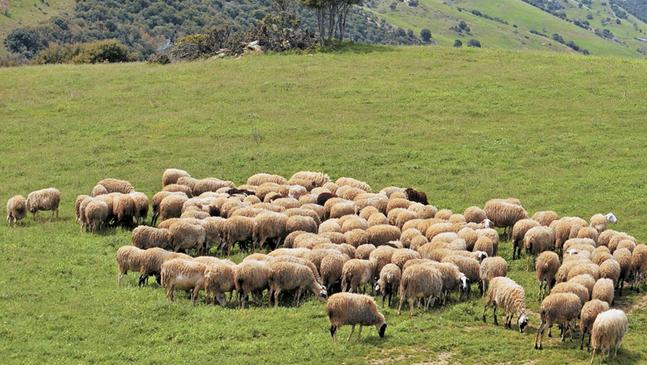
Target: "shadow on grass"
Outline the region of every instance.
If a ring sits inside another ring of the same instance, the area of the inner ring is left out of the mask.
[[[396,49],[394,46],[383,45],[369,44],[363,44],[351,42],[343,42],[341,43],[336,43],[330,44],[318,49],[318,53],[326,53],[339,54],[344,53],[365,54],[379,52],[390,52]]]

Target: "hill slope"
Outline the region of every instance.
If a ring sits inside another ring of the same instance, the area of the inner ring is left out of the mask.
[[[499,253],[510,262],[509,275],[525,287],[531,322],[525,334],[481,322],[482,300],[477,294],[463,303],[453,293],[446,306],[412,317],[384,308],[389,326],[384,339],[379,339],[373,328],[364,328],[363,339],[345,343],[350,328],[341,328],[338,344],[332,345],[322,303],[310,298],[300,307],[234,309],[200,305],[193,307],[179,294],[176,303],[169,303],[159,287],[138,288],[132,273],[123,288],[116,288],[115,249],[130,242],[129,233],[118,230],[96,235],[80,233],[74,221],[74,198],[107,176],[127,179],[148,195],[160,189],[161,172],[168,167],[184,168],[197,177],[214,176],[239,182],[259,171],[289,175],[298,170],[323,170],[333,177],[350,176],[369,182],[376,190],[387,185],[414,186],[427,192],[432,204],[458,211],[496,196],[518,196],[530,212],[553,208],[561,214],[589,217],[594,213],[613,211],[620,219],[612,228],[629,232],[643,243],[647,238],[646,216],[647,125],[644,121],[647,66],[645,61],[529,52],[417,47],[413,48],[380,48],[368,53],[257,56],[163,66],[142,64],[31,67],[0,69],[0,109],[3,131],[0,135],[0,200],[46,186],[57,186],[63,193],[61,219],[52,223],[27,220],[26,226],[12,229],[0,224],[0,335],[0,353],[3,363],[172,363],[224,361],[229,364],[258,363],[405,363],[446,361],[452,363],[584,363],[591,355],[578,349],[579,341],[561,343],[558,337],[545,338],[543,351],[532,350],[532,341],[539,322],[536,279],[524,260],[511,261],[511,243],[500,243]],[[618,354],[620,363],[647,363],[645,295],[626,292],[615,304],[631,310],[629,331]]]
[[[616,16],[609,5],[602,5],[603,0],[594,0],[588,7],[572,0],[565,0],[559,9],[551,13],[519,0],[494,0],[490,1],[470,0],[417,0],[401,2],[397,0],[374,0],[367,3],[368,8],[396,25],[419,32],[423,28],[430,29],[435,40],[441,45],[452,45],[455,39],[461,39],[463,43],[472,38],[479,40],[484,47],[511,49],[550,50],[564,52],[575,52],[565,44],[570,41],[596,55],[606,55],[643,56],[647,55],[647,44],[636,39],[645,36],[647,26],[643,21],[631,15],[622,19]],[[470,29],[469,33],[455,30],[460,21],[466,22]],[[590,22],[591,29],[585,29],[575,24],[575,20]],[[595,33],[596,28],[601,35],[604,28],[612,33],[613,37],[603,37]],[[553,34],[559,34],[563,40],[561,43],[556,41]]]

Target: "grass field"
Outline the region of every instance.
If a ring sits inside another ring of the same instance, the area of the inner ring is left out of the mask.
[[[524,260],[512,262],[510,244],[503,244],[500,253],[511,262],[510,276],[524,285],[531,314],[530,330],[523,334],[480,322],[481,298],[458,303],[455,297],[446,307],[412,317],[385,308],[388,326],[386,339],[378,339],[374,329],[367,329],[359,342],[331,344],[323,304],[312,299],[298,308],[225,309],[202,305],[193,308],[185,298],[170,304],[159,287],[138,288],[133,275],[124,288],[116,288],[115,249],[129,242],[129,233],[82,234],[74,223],[73,201],[77,194],[88,193],[96,181],[107,176],[128,179],[141,191],[151,194],[160,189],[161,172],[168,167],[182,167],[196,176],[214,176],[241,182],[253,173],[264,171],[287,175],[302,169],[325,171],[333,177],[354,176],[378,188],[387,185],[414,186],[426,191],[433,204],[458,211],[496,196],[518,196],[530,212],[551,208],[564,215],[590,216],[595,213],[613,211],[620,219],[614,229],[625,230],[642,241],[646,240],[647,188],[644,178],[647,137],[647,62],[637,60],[435,47],[431,48],[370,48],[366,51],[335,54],[261,56],[161,66],[142,64],[28,67],[0,69],[0,199],[52,185],[63,191],[62,217],[54,222],[26,220],[26,226],[12,229],[0,224],[0,356],[3,363],[203,363],[221,361],[228,363],[525,363],[534,364],[579,363],[590,359],[577,343],[545,338],[543,352],[531,348],[538,319],[537,285]],[[647,334],[647,296],[632,294],[616,302],[629,312],[630,329],[615,364],[647,363],[644,338]],[[339,335],[348,336],[348,326]]]

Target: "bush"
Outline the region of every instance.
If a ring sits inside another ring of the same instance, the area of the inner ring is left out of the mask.
[[[454,42],[453,47],[459,48],[462,47],[463,44],[461,40],[457,39]]]
[[[552,39],[559,43],[564,44],[565,42],[564,38],[559,34],[558,33],[554,33],[552,36]]]
[[[431,39],[432,35],[430,30],[426,28],[423,28],[420,33],[421,40],[426,43],[429,43]]]
[[[26,57],[31,58],[41,50],[47,48],[47,41],[43,35],[38,29],[32,28],[18,28],[9,33],[6,37],[5,42],[6,49],[13,53],[18,54]]]
[[[33,62],[40,64],[71,63],[83,64],[128,62],[137,59],[129,52],[128,48],[117,40],[105,40],[93,42],[75,44],[69,45],[52,45],[38,53]]]
[[[11,54],[3,56],[0,56],[0,67],[14,67],[24,65],[28,63],[28,59],[21,55]]]
[[[468,43],[468,46],[471,47],[481,48],[481,42],[475,39],[470,39]]]

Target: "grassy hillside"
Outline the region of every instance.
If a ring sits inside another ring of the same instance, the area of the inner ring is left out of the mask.
[[[0,13],[0,42],[4,40],[5,36],[12,30],[19,27],[37,24],[38,22],[46,20],[55,15],[71,10],[74,5],[75,0],[49,0],[45,1],[39,0],[19,0],[15,1],[9,1],[9,7],[8,16]],[[0,47],[0,55],[5,55],[7,52],[3,43]]]
[[[26,226],[12,229],[0,224],[0,357],[3,363],[176,363],[225,361],[229,363],[402,363],[443,361],[465,363],[519,363],[548,364],[587,361],[590,355],[577,349],[580,344],[545,337],[543,352],[531,349],[538,319],[537,285],[524,260],[512,262],[510,243],[502,243],[500,253],[511,262],[510,276],[524,285],[531,314],[530,330],[522,334],[481,322],[482,305],[479,297],[458,304],[455,294],[447,306],[412,317],[384,308],[389,327],[383,340],[369,327],[359,342],[331,344],[323,304],[312,299],[298,308],[225,309],[202,305],[193,308],[185,299],[169,304],[158,287],[137,288],[133,275],[124,288],[116,288],[115,249],[129,242],[129,233],[82,234],[74,223],[73,200],[77,194],[88,193],[96,181],[107,176],[127,179],[147,194],[159,190],[162,169],[180,166],[196,176],[215,176],[240,182],[260,170],[287,175],[301,169],[324,170],[333,177],[350,176],[365,180],[377,188],[388,185],[414,186],[426,191],[433,204],[458,211],[496,196],[518,196],[530,212],[551,208],[563,215],[590,217],[593,213],[613,211],[620,219],[615,229],[628,231],[644,242],[647,238],[644,217],[647,212],[647,188],[644,181],[647,126],[644,122],[647,66],[644,61],[529,52],[417,47],[413,48],[377,48],[367,53],[262,56],[161,66],[142,64],[31,67],[0,69],[0,109],[3,131],[0,135],[0,199],[46,186],[56,186],[63,192],[62,217],[53,222],[27,220]],[[630,328],[616,363],[647,363],[647,318],[645,293],[618,299],[617,304],[629,312]],[[350,333],[345,326],[340,338]]]
[[[647,25],[633,16],[619,24],[614,23],[616,18],[608,5],[603,7],[600,0],[594,0],[590,11],[585,8],[579,8],[577,2],[564,2],[567,16],[565,20],[519,0],[499,0],[489,1],[467,0],[420,0],[414,8],[405,2],[384,0],[368,3],[373,11],[396,25],[419,32],[423,28],[430,29],[435,40],[442,45],[452,45],[455,39],[460,39],[465,43],[472,38],[478,39],[484,47],[517,50],[552,50],[562,52],[574,52],[570,48],[551,39],[554,33],[560,34],[566,41],[572,41],[596,55],[645,56],[635,50],[646,45],[635,38],[644,35],[637,30],[647,31]],[[618,40],[605,39],[596,35],[593,30],[586,30],[568,21],[576,18],[585,20],[588,13],[592,13],[593,19],[589,20],[594,28],[609,28]],[[470,33],[459,33],[451,29],[462,20],[466,22],[471,29]],[[602,25],[602,19],[612,18],[610,24]],[[480,12],[481,16],[473,14],[473,10]],[[394,11],[389,5],[397,4]]]

